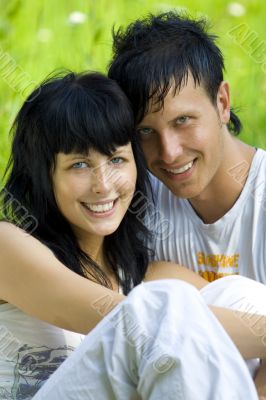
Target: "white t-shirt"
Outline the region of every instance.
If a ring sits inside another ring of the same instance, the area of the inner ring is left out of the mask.
[[[233,179],[241,186],[247,177],[246,182],[238,199],[231,209],[219,220],[211,224],[205,224],[194,211],[188,200],[179,198],[173,195],[165,185],[157,179],[152,176],[152,183],[154,194],[155,206],[152,211],[152,216],[149,220],[148,226],[154,234],[154,242],[150,243],[150,247],[155,250],[155,259],[173,261],[190,268],[209,281],[228,275],[239,274],[256,280],[265,284],[266,278],[266,152],[260,148],[255,153],[249,173],[247,163],[243,162],[233,168],[229,172],[228,179]]]
[[[26,400],[31,399],[42,385],[49,377],[73,351],[76,347],[80,345],[83,339],[83,335],[61,329],[47,323],[42,322],[26,314],[9,303],[0,305],[0,400],[22,399]]]

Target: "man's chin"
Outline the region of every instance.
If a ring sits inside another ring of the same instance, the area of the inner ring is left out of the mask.
[[[198,197],[200,193],[199,189],[197,188],[193,185],[185,184],[179,185],[169,184],[169,182],[163,182],[172,193],[174,195],[177,197],[190,200]]]

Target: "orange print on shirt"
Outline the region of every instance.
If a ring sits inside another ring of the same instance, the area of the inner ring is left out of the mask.
[[[198,272],[200,276],[209,282],[211,282],[215,280],[219,279],[226,276],[232,275],[236,275],[240,274],[238,272],[232,273],[219,273],[211,271],[200,271]]]
[[[206,267],[206,270],[198,270],[199,275],[209,282],[211,282],[217,279],[230,275],[234,275],[239,274],[238,270],[238,266],[239,254],[230,255],[218,254],[207,254],[207,255],[203,252],[197,252],[197,259],[198,265],[202,268],[201,266]]]

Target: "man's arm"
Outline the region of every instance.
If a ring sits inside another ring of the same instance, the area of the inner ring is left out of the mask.
[[[211,310],[218,319],[225,330],[231,338],[244,358],[266,358],[266,316],[237,311],[214,306],[210,306]],[[187,268],[178,265],[170,262],[155,262],[150,264],[145,280],[146,281],[161,279],[178,279],[183,280],[199,289],[201,289],[209,283],[197,274]]]
[[[263,360],[261,365],[257,373],[255,380],[255,384],[257,389],[258,395],[260,400],[266,400],[266,360]]]
[[[245,359],[254,358],[260,358],[262,359],[266,358],[266,345],[264,337],[266,333],[266,316],[251,314],[244,312],[217,307],[209,306],[209,307],[233,341],[240,352]],[[256,331],[247,321],[255,320],[259,320],[261,328]]]

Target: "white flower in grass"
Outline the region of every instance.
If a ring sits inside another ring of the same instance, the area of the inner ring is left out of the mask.
[[[48,42],[52,39],[53,33],[50,29],[44,28],[42,28],[38,30],[37,35],[37,39],[41,42]]]
[[[77,25],[85,23],[87,19],[87,15],[85,13],[78,11],[73,11],[73,12],[69,14],[68,18],[68,22],[73,25]]]
[[[231,3],[229,3],[227,9],[229,14],[235,17],[239,17],[243,16],[246,12],[246,8],[241,3],[233,2]]]

